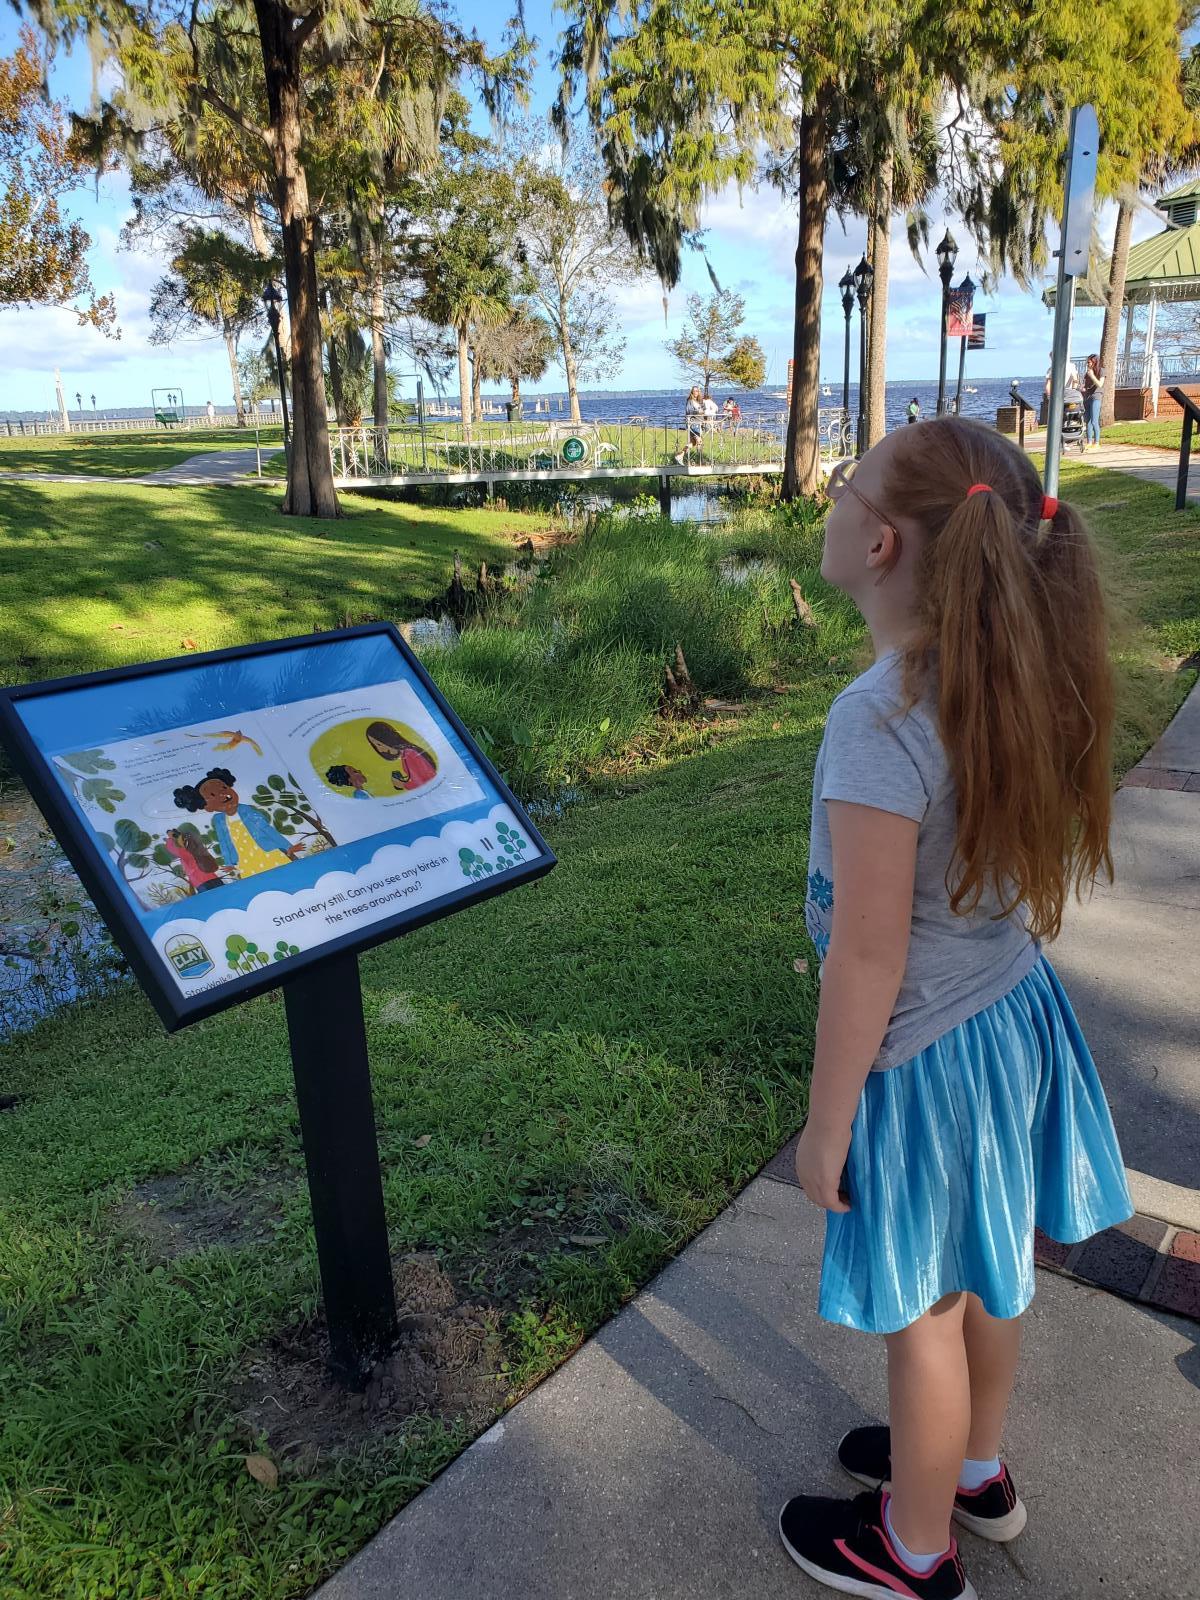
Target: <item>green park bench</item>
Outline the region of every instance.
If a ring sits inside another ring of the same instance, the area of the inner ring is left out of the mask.
[[[165,427],[178,425],[181,420],[178,412],[174,410],[155,410],[154,414],[155,422]]]

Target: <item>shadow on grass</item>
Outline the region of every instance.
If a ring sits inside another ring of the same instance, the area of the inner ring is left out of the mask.
[[[498,511],[466,511],[342,499],[344,515],[336,521],[282,517],[276,495],[258,488],[28,485],[0,482],[0,526],[5,537],[0,562],[0,680],[37,678],[316,630],[369,619],[410,617],[445,590],[456,548],[468,564],[500,562],[547,519]]]

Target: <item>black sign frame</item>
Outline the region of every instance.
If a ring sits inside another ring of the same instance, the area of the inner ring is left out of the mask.
[[[11,686],[0,686],[0,738],[23,780],[168,1033],[208,1017],[259,994],[284,986],[332,956],[357,954],[546,875],[558,860],[498,771],[434,683],[396,627],[388,621],[367,624]],[[381,634],[396,647],[401,662],[463,744],[538,849],[537,856],[417,911],[408,911],[335,936],[290,958],[208,988],[191,999],[171,987],[158,951],[119,890],[100,842],[80,819],[16,709],[23,702],[105,682],[126,682],[248,658]]]

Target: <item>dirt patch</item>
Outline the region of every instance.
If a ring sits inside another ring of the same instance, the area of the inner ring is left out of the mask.
[[[281,1209],[266,1193],[205,1193],[191,1177],[174,1175],[144,1181],[113,1209],[116,1222],[141,1239],[159,1260],[174,1260],[217,1246],[240,1248],[272,1239]]]
[[[326,1369],[327,1342],[323,1323],[316,1321],[283,1334],[251,1357],[231,1396],[236,1421],[244,1428],[248,1448],[265,1437],[272,1457],[298,1473],[310,1473],[322,1457],[350,1452],[370,1438],[400,1432],[412,1417],[425,1414],[464,1424],[473,1433],[483,1428],[501,1409],[504,1397],[499,1319],[495,1310],[462,1301],[452,1279],[432,1254],[404,1256],[393,1264],[400,1334],[395,1351],[373,1368],[364,1392],[353,1394],[331,1380]]]

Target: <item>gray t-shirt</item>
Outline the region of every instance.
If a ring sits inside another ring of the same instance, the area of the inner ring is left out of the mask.
[[[1018,912],[997,920],[998,901],[987,894],[974,914],[959,916],[950,910],[947,874],[954,855],[956,832],[955,784],[931,707],[920,703],[905,712],[901,657],[895,652],[882,657],[833,701],[815,771],[805,923],[823,964],[828,951],[836,899],[826,801],[852,802],[910,818],[919,824],[910,945],[901,988],[873,1070],[886,1070],[910,1060],[942,1035],[1004,996],[1031,971],[1039,953]]]

